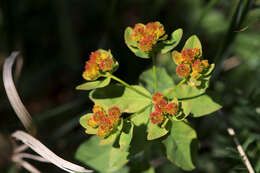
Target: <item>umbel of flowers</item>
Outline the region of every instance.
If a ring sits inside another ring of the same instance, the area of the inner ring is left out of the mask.
[[[178,100],[176,99],[170,102],[167,102],[167,101],[161,93],[158,92],[154,94],[152,99],[154,102],[154,113],[153,111],[150,115],[150,119],[153,124],[159,124],[163,123],[164,120],[166,120],[167,116],[176,116],[179,112]]]
[[[118,124],[118,123],[120,119],[121,113],[119,108],[115,106],[108,109],[107,114],[106,111],[100,106],[94,105],[93,110],[92,108],[93,114],[93,116],[88,119],[87,125],[93,128],[98,128],[98,130],[97,135],[100,137],[105,137],[109,135]]]
[[[172,52],[172,57],[176,65],[177,65],[176,70],[176,74],[181,78],[192,81],[199,81],[206,77],[210,70],[211,72],[213,65],[209,65],[208,60],[203,60],[202,57],[202,52],[200,48],[186,48],[188,49],[183,49],[181,52],[175,51]],[[193,83],[197,86],[198,86],[202,83]]]
[[[99,50],[92,52],[88,61],[87,60],[85,66],[85,70],[83,73],[83,78],[87,80],[95,80],[97,79],[105,73],[108,72],[112,72],[115,67],[116,67],[116,63],[112,55],[110,50],[107,51],[102,49],[99,49]]]
[[[147,52],[151,51],[155,44],[160,40],[164,40],[168,37],[165,34],[164,26],[159,22],[151,22],[145,25],[141,23],[136,24],[133,29],[133,33],[130,35],[130,39],[136,42],[137,42],[137,47],[141,50],[145,52]]]

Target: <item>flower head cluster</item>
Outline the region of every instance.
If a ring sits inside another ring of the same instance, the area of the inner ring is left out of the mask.
[[[197,48],[191,48],[193,49],[187,48],[189,49],[185,49],[180,53],[174,50],[172,54],[174,62],[178,65],[176,69],[176,72],[178,76],[182,78],[186,78],[190,77],[194,79],[199,79],[201,75],[202,74],[206,72],[209,66],[208,60],[201,60],[202,55],[201,54],[201,49]]]
[[[133,29],[133,33],[130,35],[130,39],[137,42],[138,44],[138,46],[142,51],[147,52],[151,51],[154,46],[157,42],[157,41],[162,40],[167,38],[167,34],[166,36],[165,33],[164,26],[159,22],[151,22],[145,25],[140,23],[139,23],[135,25]]]
[[[100,137],[105,137],[109,135],[113,129],[117,126],[118,122],[120,119],[121,113],[119,108],[115,106],[108,109],[108,113],[106,113],[102,107],[95,105],[94,104],[93,110],[92,108],[93,112],[94,115],[90,118],[88,120],[88,126],[92,127],[93,128],[98,128],[98,130],[97,135]]]
[[[158,92],[154,94],[152,99],[155,103],[154,105],[155,111],[150,114],[150,119],[153,124],[160,124],[162,123],[165,118],[166,120],[167,115],[175,115],[179,112],[178,101],[176,100],[173,101],[168,103],[166,99],[164,99],[163,95],[160,93]]]
[[[102,74],[103,73],[112,71],[115,65],[115,62],[111,53],[110,50],[107,51],[100,49],[99,50],[92,52],[88,61],[87,60],[85,66],[85,70],[83,73],[83,78],[87,80],[95,80],[101,76]]]

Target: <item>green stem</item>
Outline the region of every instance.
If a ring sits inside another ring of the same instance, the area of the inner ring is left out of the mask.
[[[146,94],[141,91],[138,90],[122,80],[115,76],[111,74],[106,75],[109,77],[110,77],[115,80],[124,85],[130,89],[143,96],[149,99],[151,99],[151,96],[150,96]]]
[[[154,58],[156,58],[154,53],[152,53],[152,57],[153,67],[153,71],[154,85],[154,91],[157,92],[158,86],[157,88],[158,84],[157,78],[156,67],[156,59]]]
[[[180,86],[187,81],[185,80],[187,79],[183,79],[182,81],[178,83],[176,87],[172,88],[167,92],[166,96],[170,94],[170,93],[174,91]]]

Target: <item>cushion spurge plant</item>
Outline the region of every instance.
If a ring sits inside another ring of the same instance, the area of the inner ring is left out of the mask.
[[[182,37],[182,29],[178,29],[172,32],[168,38],[163,25],[159,22],[152,22],[145,24],[139,23],[132,27],[127,27],[124,34],[125,42],[129,49],[138,57],[143,58],[152,58],[152,67],[140,74],[140,85],[131,85],[112,74],[120,66],[109,50],[99,49],[91,53],[85,64],[85,70],[82,75],[87,82],[78,86],[77,89],[84,90],[90,90],[89,97],[94,103],[93,110],[80,118],[80,123],[85,129],[85,133],[94,135],[80,146],[76,154],[77,159],[101,172],[112,172],[118,170],[134,158],[141,155],[144,159],[147,152],[154,143],[150,140],[156,140],[162,143],[165,147],[162,151],[169,160],[179,167],[185,170],[191,170],[195,168],[195,161],[194,154],[197,150],[198,145],[196,145],[197,137],[196,132],[190,125],[188,117],[195,118],[210,114],[221,108],[221,106],[213,101],[206,93],[209,83],[211,73],[214,68],[214,64],[210,64],[203,56],[201,44],[197,36],[191,36],[185,43],[183,48],[180,52],[173,50],[179,43]],[[156,63],[157,54],[169,54],[172,58],[168,62],[177,65],[175,75],[180,78],[180,82],[176,85],[164,67],[158,67]],[[114,79],[116,83],[110,84]]]

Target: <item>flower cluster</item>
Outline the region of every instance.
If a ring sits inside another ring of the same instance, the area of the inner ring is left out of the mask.
[[[179,108],[177,99],[168,103],[166,99],[164,99],[164,96],[160,93],[158,92],[154,94],[152,99],[155,103],[154,105],[155,111],[150,114],[150,119],[153,124],[160,124],[162,123],[165,118],[166,120],[167,115],[171,115],[171,116],[175,115],[179,112]]]
[[[113,129],[117,126],[118,122],[120,119],[121,113],[119,108],[115,106],[108,109],[108,113],[107,114],[101,106],[94,105],[93,109],[92,110],[94,115],[90,118],[88,120],[88,126],[92,127],[93,128],[98,128],[98,130],[97,135],[100,137],[104,137],[108,136]]]
[[[168,37],[165,34],[164,26],[159,22],[151,22],[145,25],[140,23],[139,23],[135,25],[133,29],[133,33],[130,35],[130,39],[137,42],[138,44],[139,49],[140,49],[145,52],[147,52],[151,51],[154,46],[157,42],[157,41],[166,39]]]
[[[99,50],[92,52],[88,61],[87,60],[85,66],[85,70],[83,73],[83,78],[87,80],[95,80],[101,76],[102,74],[103,73],[112,71],[115,65],[115,62],[111,53],[110,50],[106,51],[102,49],[99,49]]]
[[[201,53],[201,49],[197,48],[191,48],[193,49],[187,48],[189,49],[185,49],[180,53],[176,51],[173,51],[172,55],[174,62],[178,65],[176,69],[176,72],[179,77],[184,78],[188,78],[190,77],[194,79],[199,79],[203,73],[207,72],[209,65],[208,60],[201,60],[202,55]]]

